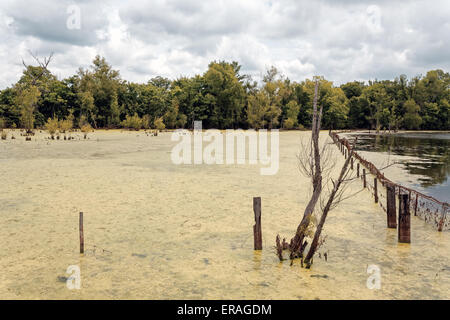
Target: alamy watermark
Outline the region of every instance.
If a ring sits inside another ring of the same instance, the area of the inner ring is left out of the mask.
[[[196,121],[194,125],[194,129],[193,133],[187,130],[176,130],[172,135],[171,139],[175,142],[180,142],[172,149],[171,156],[172,162],[177,165],[184,164],[232,165],[233,164],[243,165],[247,164],[247,159],[249,165],[261,165],[260,172],[261,175],[275,175],[279,169],[279,130],[273,130],[269,131],[265,130],[225,130],[225,134],[218,130],[213,129],[202,131],[202,121]],[[268,137],[270,135],[270,147],[269,149]]]
[[[382,15],[380,7],[376,5],[371,5],[367,7],[366,11],[367,17],[366,24],[370,32],[377,34],[383,31],[383,28],[381,23],[381,19]]]
[[[381,270],[379,266],[377,265],[369,265],[367,269],[367,273],[371,275],[367,278],[366,284],[367,288],[371,290],[377,290],[381,289]]]
[[[80,290],[81,288],[81,271],[79,266],[75,265],[70,265],[67,269],[66,273],[70,275],[69,276],[66,281],[66,285],[69,290]]]
[[[69,15],[66,21],[66,25],[67,29],[72,30],[80,30],[81,28],[81,10],[79,6],[75,5],[71,5],[67,7],[66,13]]]

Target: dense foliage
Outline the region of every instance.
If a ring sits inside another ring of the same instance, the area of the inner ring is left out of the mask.
[[[284,128],[289,129],[310,127],[311,121],[312,101],[315,79],[307,79],[301,83],[293,82],[283,76],[273,67],[267,71],[260,84],[240,72],[241,67],[238,63],[212,62],[205,74],[171,80],[157,76],[144,84],[128,82],[121,78],[119,71],[115,70],[102,58],[97,56],[88,70],[80,69],[76,75],[60,81],[49,72],[43,72],[42,68],[29,66],[15,85],[0,91],[0,123],[2,127],[21,127],[29,129],[54,125],[49,119],[66,120],[78,127],[111,128],[121,127],[137,129],[142,128],[192,128],[194,120],[203,120],[203,128]],[[424,76],[419,76],[409,80],[403,75],[393,80],[361,82],[350,82],[337,87],[322,77],[318,78],[320,82],[320,103],[324,107],[323,122],[324,128],[340,129],[347,128],[361,128],[381,130],[418,129],[450,130],[450,75],[441,70],[431,70]],[[42,74],[37,81],[33,81],[35,74]]]

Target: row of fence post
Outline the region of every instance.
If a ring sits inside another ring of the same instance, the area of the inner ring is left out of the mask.
[[[410,208],[409,203],[411,194],[399,192],[398,199],[399,199],[398,218],[398,241],[401,243],[411,243],[410,232]],[[387,201],[386,205],[387,219],[387,228],[397,228],[396,205],[396,195],[395,186],[387,183],[386,185],[387,193]],[[367,175],[365,167],[362,170],[362,175],[360,175],[360,163],[358,162],[356,167],[357,173],[357,177],[361,177],[363,181],[363,187],[367,189]],[[375,176],[374,181],[373,190],[375,203],[379,203],[378,184],[378,180]],[[340,140],[334,140],[337,144],[346,159],[349,154],[347,148]],[[352,156],[351,163],[351,169],[354,170],[354,161]],[[381,181],[383,186],[386,184]]]

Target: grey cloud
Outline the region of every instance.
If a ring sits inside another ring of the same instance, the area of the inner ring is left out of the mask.
[[[44,41],[66,43],[73,45],[87,46],[94,45],[98,42],[96,31],[104,27],[107,23],[106,17],[101,14],[101,6],[97,5],[93,6],[87,2],[82,1],[77,3],[81,11],[81,30],[67,28],[67,21],[70,15],[66,9],[75,2],[66,0],[62,1],[27,1],[21,0],[15,1],[4,7],[4,11],[5,15],[12,18],[11,30],[21,37],[32,36],[40,39]]]
[[[450,41],[448,35],[450,31],[450,4],[444,0],[428,1],[420,0],[410,1],[328,0],[308,1],[284,0],[208,1],[186,0],[137,0],[124,2],[119,0],[94,1],[44,0],[37,1],[5,0],[0,3],[0,17],[3,22],[0,26],[0,71],[5,75],[0,81],[1,88],[17,80],[20,75],[20,57],[29,49],[42,55],[55,51],[55,59],[51,67],[63,77],[72,74],[81,66],[88,66],[95,54],[101,54],[118,69],[127,80],[140,81],[159,74],[174,78],[181,74],[190,75],[204,71],[211,60],[236,60],[242,64],[242,71],[259,78],[266,68],[272,65],[279,66],[293,80],[300,81],[313,74],[321,74],[338,84],[351,80],[391,79],[402,73],[412,76],[434,68],[450,69]],[[66,29],[67,6],[75,2],[82,10],[82,29],[78,31]],[[379,20],[374,19],[373,13],[380,13]]]

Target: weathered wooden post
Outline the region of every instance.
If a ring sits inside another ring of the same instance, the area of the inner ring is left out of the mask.
[[[408,202],[409,204],[409,195],[407,194],[399,194],[399,218],[398,237],[398,241],[401,243],[410,243],[410,212]]]
[[[347,158],[347,148],[345,148],[344,152],[344,156],[346,160]]]
[[[397,226],[396,217],[396,205],[395,188],[396,187],[391,184],[387,184],[387,205],[386,203],[387,211],[387,227],[390,228],[394,228],[394,230]]]
[[[444,203],[442,206],[442,214],[438,227],[438,231],[441,232],[443,231],[443,227],[445,222],[446,217],[447,205]]]
[[[411,197],[412,193],[412,192],[413,191],[409,190],[409,196],[408,203],[408,207],[411,208],[411,203],[412,195]]]
[[[79,215],[79,228],[80,246],[80,254],[84,254],[84,238],[83,221],[83,212],[80,212]]]
[[[417,216],[417,212],[418,202],[419,194],[416,192],[415,206],[414,211],[414,215]]]
[[[357,176],[359,179],[360,175],[360,164],[358,161],[357,166]]]
[[[374,197],[375,203],[378,203],[378,191],[377,182],[377,178],[374,178]]]
[[[261,197],[254,197],[253,200],[253,207],[255,219],[255,224],[253,228],[254,234],[254,250],[262,250],[262,238],[261,217]]]
[[[352,156],[351,161],[351,170],[354,170],[354,159]]]
[[[366,188],[366,170],[364,167],[363,172],[363,187]]]

